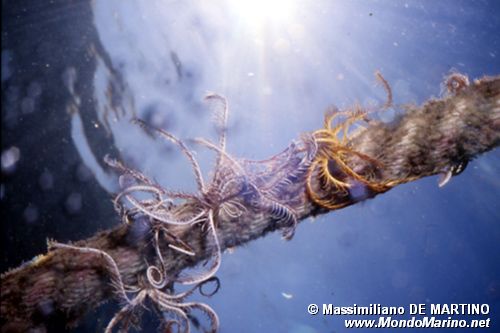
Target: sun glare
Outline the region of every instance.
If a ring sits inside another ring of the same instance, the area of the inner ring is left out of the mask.
[[[277,26],[290,24],[296,11],[296,1],[292,0],[229,0],[228,3],[237,18],[243,23],[254,29],[259,29],[269,25]]]

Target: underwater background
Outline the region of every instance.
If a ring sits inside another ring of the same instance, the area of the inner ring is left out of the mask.
[[[331,104],[341,108],[357,103],[374,107],[384,104],[385,92],[372,75],[379,69],[392,87],[395,105],[424,102],[427,98],[443,96],[442,79],[453,70],[473,78],[500,74],[500,2],[494,1],[228,1],[137,1],[99,0],[91,1],[2,1],[2,91],[1,272],[46,251],[46,238],[64,242],[79,240],[120,223],[111,205],[111,192],[117,190],[116,176],[104,167],[103,158],[106,154],[119,158],[171,189],[195,191],[194,178],[184,157],[168,143],[154,140],[129,121],[134,115],[183,138],[216,137],[210,109],[202,100],[207,91],[225,95],[230,103],[228,153],[238,157],[262,159],[282,150],[301,133],[321,128],[324,110]],[[212,298],[194,297],[211,305],[221,318],[221,332],[344,332],[344,316],[312,316],[307,313],[309,303],[330,303],[341,306],[377,304],[408,307],[410,303],[488,303],[493,332],[500,324],[500,155],[496,149],[470,162],[465,171],[440,189],[434,176],[400,186],[369,201],[301,222],[292,241],[286,243],[277,232],[225,253],[218,272],[222,287]],[[92,332],[103,329],[118,307],[110,302],[91,314],[72,332]],[[196,153],[207,176],[213,163],[213,155],[201,149]],[[156,331],[158,322],[148,313],[143,321],[143,331]],[[388,122],[403,110],[399,106],[377,115]],[[445,332],[459,332],[465,329],[449,329]]]

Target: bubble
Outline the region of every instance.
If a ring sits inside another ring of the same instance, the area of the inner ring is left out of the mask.
[[[133,221],[128,229],[126,237],[126,242],[132,246],[142,242],[145,240],[150,232],[150,227],[149,223],[148,218],[144,216],[140,216]]]
[[[490,298],[496,300],[500,299],[500,281],[496,280],[492,280],[494,281],[490,281],[486,288],[486,293],[489,299]]]
[[[165,117],[162,113],[156,112],[154,112],[151,117],[151,122],[153,126],[162,126],[165,122],[166,121]]]
[[[52,173],[47,170],[44,170],[42,174],[40,175],[38,183],[42,190],[46,191],[52,189],[54,185],[54,178],[52,174]]]
[[[54,302],[50,299],[46,300],[43,300],[38,303],[38,307],[37,307],[40,313],[41,314],[46,317],[50,316],[54,311]]]
[[[27,92],[28,96],[32,98],[36,98],[40,96],[42,92],[42,89],[40,84],[35,81],[33,83],[32,81],[28,87]]]
[[[176,118],[175,112],[172,112],[172,106],[168,104],[160,103],[154,103],[149,105],[145,108],[143,112],[143,116],[142,116],[145,121],[153,126],[158,127],[164,129],[172,129],[175,124],[175,116]]]
[[[37,207],[31,204],[24,209],[23,216],[26,222],[29,224],[36,222],[38,219],[39,215]]]
[[[69,214],[75,214],[79,213],[82,207],[82,197],[80,193],[74,192],[68,196],[68,197],[65,202],[65,206],[66,210]]]
[[[405,288],[409,285],[410,279],[410,277],[408,273],[403,271],[397,271],[393,274],[392,279],[392,286],[397,289],[400,289]]]
[[[1,77],[2,83],[10,78],[13,72],[10,64],[12,60],[13,54],[13,52],[9,50],[2,50],[1,53],[1,58],[2,62],[1,69]]]
[[[130,175],[126,174],[122,175],[118,178],[119,185],[121,189],[125,189],[131,186],[136,185],[136,182],[134,177]]]
[[[359,236],[356,232],[350,231],[346,231],[341,234],[342,235],[337,236],[337,241],[339,245],[345,248],[348,248],[353,246],[358,242]]]
[[[3,151],[1,156],[1,160],[2,170],[8,172],[14,171],[17,163],[19,161],[20,157],[20,149],[14,146],[4,151]]]
[[[361,201],[367,198],[369,193],[366,185],[358,181],[354,181],[349,189],[349,193],[351,197],[352,198],[356,201]]]
[[[83,163],[79,165],[76,171],[77,179],[82,182],[85,182],[90,180],[91,178],[92,180],[93,175],[89,168],[84,164]]]
[[[388,108],[390,109],[384,110],[385,111],[379,113],[379,117],[382,122],[389,123],[395,120],[395,119],[397,115],[396,111],[392,108]]]
[[[21,110],[23,114],[28,114],[33,112],[35,108],[35,102],[33,98],[29,97],[26,97],[22,99],[21,104]]]

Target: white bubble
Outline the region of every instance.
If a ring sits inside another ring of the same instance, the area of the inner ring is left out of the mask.
[[[17,147],[13,146],[13,147],[3,151],[1,156],[1,160],[2,170],[7,171],[13,171],[15,168],[17,162],[19,161],[20,157],[20,151]]]
[[[28,114],[33,112],[35,108],[35,102],[33,98],[29,97],[26,97],[22,99],[21,104],[21,110],[23,114]]]
[[[79,181],[85,182],[91,179],[93,176],[92,172],[89,169],[86,165],[82,163],[82,164],[79,165],[76,172],[77,173],[77,177]]]
[[[65,207],[68,213],[73,214],[79,213],[82,207],[82,197],[80,193],[74,192],[70,194],[66,200],[65,205]]]
[[[27,92],[28,96],[32,98],[36,98],[40,96],[42,92],[42,89],[40,84],[34,81],[35,82],[31,82],[27,90]]]
[[[2,83],[11,77],[11,76],[13,72],[10,64],[12,60],[13,54],[13,52],[9,50],[2,50],[1,53],[1,58],[2,62],[1,67],[1,77]]]
[[[36,206],[30,204],[25,210],[24,209],[23,216],[24,218],[27,223],[33,223],[37,221],[39,216],[38,210]]]
[[[39,180],[39,184],[42,190],[46,191],[52,189],[54,184],[54,178],[52,174],[47,170],[45,170],[40,176]]]

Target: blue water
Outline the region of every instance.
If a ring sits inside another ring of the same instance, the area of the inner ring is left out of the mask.
[[[119,67],[135,101],[137,116],[146,118],[181,137],[215,137],[209,109],[202,99],[208,90],[227,96],[230,107],[228,150],[231,154],[255,159],[264,158],[281,150],[301,133],[321,127],[324,110],[333,104],[341,108],[357,103],[376,106],[384,103],[385,93],[372,74],[379,69],[392,86],[395,104],[421,103],[430,97],[442,97],[441,82],[452,69],[476,78],[500,73],[500,3],[496,1],[288,1],[294,5],[279,21],[270,14],[261,20],[247,15],[256,4],[242,10],[228,1],[142,1],[96,0],[94,6],[95,24],[102,42],[113,62]],[[221,332],[344,332],[344,316],[311,316],[306,311],[310,303],[344,306],[377,304],[408,307],[413,304],[489,303],[490,313],[486,316],[454,316],[454,319],[491,319],[492,332],[500,328],[500,156],[497,149],[471,162],[465,171],[442,188],[437,187],[437,177],[431,177],[400,186],[372,200],[302,222],[293,240],[287,243],[276,233],[224,254],[218,276],[222,283],[221,289],[213,298],[194,297],[211,305],[221,318]],[[107,74],[101,64],[95,79],[97,97],[101,99],[100,120],[109,117],[113,139],[124,156],[168,188],[194,191],[195,185],[187,164],[180,155],[155,142],[127,122],[127,116],[115,120],[103,111],[104,99],[98,84]],[[213,161],[209,153],[200,151],[198,155],[207,176]],[[389,122],[402,109],[394,109],[382,115]],[[104,188],[112,189],[112,181],[101,177],[99,181]],[[91,156],[80,149],[84,161],[92,168]],[[265,16],[274,1],[270,0],[259,12]],[[465,332],[465,329],[449,329],[445,332]],[[73,144],[82,145],[76,135]],[[113,226],[111,221],[100,228]]]

